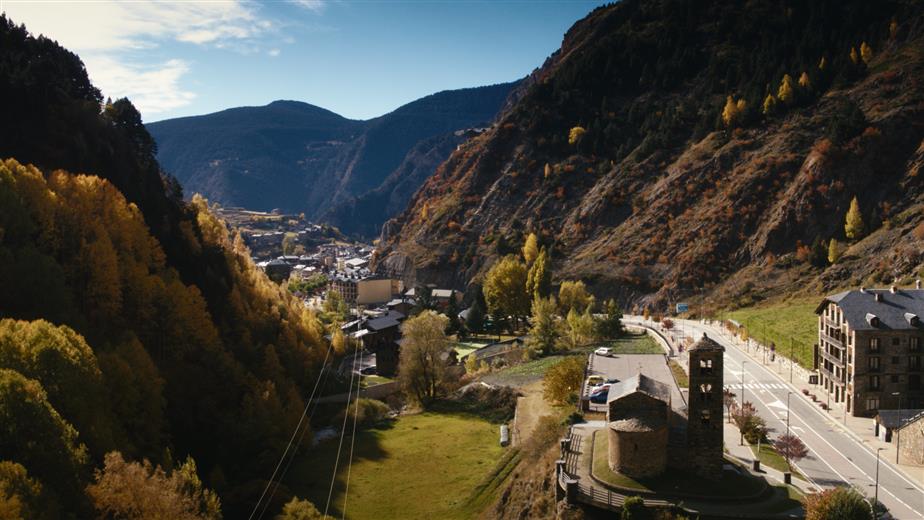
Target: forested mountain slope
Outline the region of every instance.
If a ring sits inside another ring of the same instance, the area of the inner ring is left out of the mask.
[[[254,504],[291,434],[328,350],[321,325],[297,300],[254,267],[245,248],[210,211],[201,197],[184,204],[178,184],[159,170],[154,143],[128,99],[105,103],[89,81],[80,59],[50,40],[32,35],[0,16],[0,164],[0,459],[0,505],[25,518],[91,517],[92,508],[110,504],[120,495],[110,487],[87,488],[106,458],[106,475],[121,485],[156,484],[157,475],[132,470],[119,460],[148,460],[163,467],[187,496],[183,501],[164,488],[155,496],[173,511],[195,509],[196,518],[214,518],[216,498],[201,489],[203,484],[218,491],[227,519],[245,515]],[[196,460],[179,466],[188,455]]]
[[[310,218],[327,220],[347,233],[363,233],[366,237],[377,235],[382,222],[404,208],[412,193],[448,154],[445,142],[459,142],[452,132],[490,123],[504,102],[514,83],[440,92],[409,103],[388,114],[366,121],[349,120],[321,108],[295,101],[277,101],[263,107],[234,108],[213,114],[162,121],[146,125],[158,143],[158,158],[166,170],[177,177],[188,193],[198,192],[216,202],[263,210],[278,208],[288,212],[304,213]],[[366,209],[367,201],[354,200],[367,194],[376,200],[382,196],[370,194],[375,190],[396,201]],[[412,188],[389,188],[397,183],[385,181],[406,172],[409,176],[399,184],[413,183]]]
[[[461,288],[521,242],[525,233],[536,232],[551,249],[558,278],[583,277],[600,294],[618,296],[625,302],[668,302],[715,287],[730,299],[751,297],[752,289],[822,287],[865,279],[910,274],[921,261],[919,241],[910,232],[922,218],[920,169],[924,132],[924,26],[920,1],[848,2],[628,0],[597,9],[567,31],[560,49],[519,87],[515,102],[489,131],[462,145],[419,190],[407,210],[384,226],[378,267]],[[866,225],[864,240],[845,236],[844,219],[854,196]],[[811,266],[809,251],[827,248],[832,238],[847,249],[832,267],[822,253]],[[900,274],[878,260],[893,253],[907,256]],[[864,260],[866,244],[879,244],[875,263]]]

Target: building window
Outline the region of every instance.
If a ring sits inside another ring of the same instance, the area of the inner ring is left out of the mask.
[[[873,411],[878,410],[879,406],[879,398],[868,398],[867,401],[867,405],[866,407],[867,411]]]
[[[700,384],[700,393],[703,400],[710,400],[712,396],[712,385],[707,383],[708,384]]]
[[[700,359],[700,373],[704,375],[708,375],[712,373],[712,369],[713,367],[711,359]]]
[[[909,388],[914,390],[920,389],[921,383],[921,375],[909,375]]]
[[[702,424],[709,424],[710,422],[710,411],[708,410],[705,410],[701,411],[701,420]]]
[[[897,356],[892,356],[891,359],[891,364],[898,364],[899,362],[899,357]]]
[[[879,349],[879,338],[870,338],[869,343],[869,347],[871,352],[877,352]]]
[[[868,357],[869,369],[871,371],[878,371],[880,367],[880,358],[878,357],[870,357],[869,359]]]
[[[910,337],[910,343],[909,343],[911,352],[912,351],[918,351],[920,347],[920,339],[916,337],[912,337],[911,339]]]
[[[910,356],[909,359],[909,368],[912,370],[920,370],[921,368],[921,358],[918,356]]]
[[[892,344],[893,346],[897,346],[900,345],[900,338],[898,337],[893,337],[892,340]]]
[[[870,379],[870,390],[879,390],[880,388],[880,378],[877,374],[877,376],[871,376]]]
[[[895,374],[894,374],[890,376],[890,379],[891,383],[899,383],[900,381],[900,376]]]

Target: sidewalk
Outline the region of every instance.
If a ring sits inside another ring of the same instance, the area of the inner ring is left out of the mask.
[[[809,394],[816,394],[818,410],[828,416],[832,424],[837,426],[860,442],[866,444],[874,453],[877,448],[883,448],[882,458],[896,468],[910,480],[920,485],[924,485],[924,468],[916,466],[895,464],[896,452],[895,444],[882,442],[874,433],[874,420],[870,418],[854,417],[846,414],[843,403],[835,403],[829,394],[819,385],[812,385],[807,382],[810,372],[797,365],[792,365],[792,383],[789,383],[790,361],[777,353],[776,360],[771,363],[769,349],[751,339],[744,343],[715,321],[706,324],[748,356],[755,362],[759,363],[775,372],[798,393],[804,395],[802,390],[807,390]],[[830,403],[830,409],[826,412],[820,405]]]
[[[725,447],[729,455],[734,457],[747,464],[750,469],[752,462],[756,457],[749,444],[740,445],[738,440],[740,433],[737,427],[734,424],[727,422],[727,417],[725,418],[724,429]],[[760,472],[768,481],[784,484],[784,477],[782,472],[761,463]],[[811,483],[793,476],[792,479],[792,485],[799,489],[803,494],[809,494],[819,490]]]

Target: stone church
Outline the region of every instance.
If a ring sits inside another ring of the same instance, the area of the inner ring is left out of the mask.
[[[615,471],[633,478],[645,478],[660,475],[669,468],[682,468],[704,478],[715,480],[721,479],[723,462],[723,347],[705,335],[689,351],[689,394],[685,418],[672,408],[670,384],[655,380],[641,373],[611,386],[607,398],[607,413],[608,459],[610,467]]]

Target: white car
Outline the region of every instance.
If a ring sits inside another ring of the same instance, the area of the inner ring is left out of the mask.
[[[599,356],[611,356],[612,354],[612,349],[608,347],[600,347],[595,350],[595,354]]]

